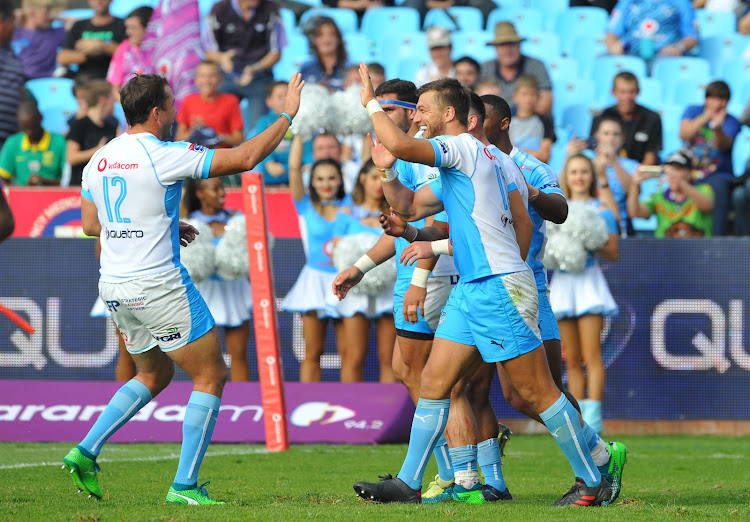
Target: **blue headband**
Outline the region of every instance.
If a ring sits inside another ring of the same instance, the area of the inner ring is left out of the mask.
[[[382,100],[378,102],[381,105],[395,105],[409,109],[416,109],[416,104],[410,102],[406,102],[397,100]]]

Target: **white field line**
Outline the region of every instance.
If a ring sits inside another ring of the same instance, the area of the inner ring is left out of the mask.
[[[116,458],[107,458],[97,459],[98,463],[115,462],[141,462],[171,460],[177,460],[181,456],[177,453],[172,453],[168,454],[146,457]],[[206,453],[206,457],[213,456],[243,455],[262,454],[269,453],[267,449],[250,449],[244,450],[240,449],[232,450],[228,450],[210,451]],[[14,464],[0,465],[0,470],[9,469],[17,469],[33,467],[62,466],[62,458],[58,461],[52,462],[35,462]]]

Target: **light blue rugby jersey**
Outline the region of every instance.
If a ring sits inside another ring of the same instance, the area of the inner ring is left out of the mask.
[[[512,273],[528,269],[527,265],[521,257],[512,222],[508,193],[519,188],[507,176],[500,160],[483,144],[467,133],[456,136],[440,136],[429,140],[435,153],[435,166],[440,168],[440,178],[429,185],[438,198],[442,201],[448,216],[455,263],[462,281],[471,281],[492,275]]]
[[[557,176],[549,166],[523,151],[513,146],[510,156],[516,163],[529,184],[543,192],[551,194],[559,194],[565,197],[560,187]],[[534,272],[537,288],[541,291],[547,290],[547,271],[542,261],[547,240],[546,229],[546,222],[530,204],[528,210],[534,226],[527,262]]]

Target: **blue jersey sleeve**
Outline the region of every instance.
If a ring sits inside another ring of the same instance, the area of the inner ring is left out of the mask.
[[[624,34],[625,30],[625,14],[628,10],[630,0],[619,0],[613,10],[610,17],[607,28],[607,32],[611,33],[621,38]]]
[[[440,201],[443,202],[443,199],[442,184],[440,179],[439,179],[429,183],[428,185],[433,192]]]
[[[448,221],[448,217],[446,211],[442,211],[440,212],[434,216],[434,220],[437,221],[447,223]]]
[[[695,22],[695,11],[690,0],[683,0],[683,5],[680,9],[680,38],[692,37],[698,39]]]

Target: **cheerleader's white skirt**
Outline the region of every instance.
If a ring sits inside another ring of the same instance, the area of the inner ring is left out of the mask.
[[[609,316],[618,314],[618,307],[612,296],[605,278],[598,265],[593,265],[577,273],[569,273],[556,270],[549,285],[550,293],[550,303],[556,319],[576,318],[588,314]]]
[[[252,295],[250,283],[248,279],[233,280],[229,281],[213,279],[207,279],[194,284],[205,301],[217,325],[223,327],[237,327],[250,319],[252,307]]]
[[[329,294],[332,295],[332,284],[337,274],[314,269],[306,265],[302,270],[296,282],[282,302],[283,311],[305,313],[311,311],[316,311],[319,318],[338,318],[341,316],[333,309],[329,309],[327,305]]]
[[[345,298],[341,301],[331,292],[327,300],[327,307],[329,313],[336,314],[340,317],[350,318],[359,313],[370,319],[375,319],[383,315],[389,314],[393,314],[393,288],[389,288],[376,296],[372,296],[362,293],[356,293],[350,290]]]

